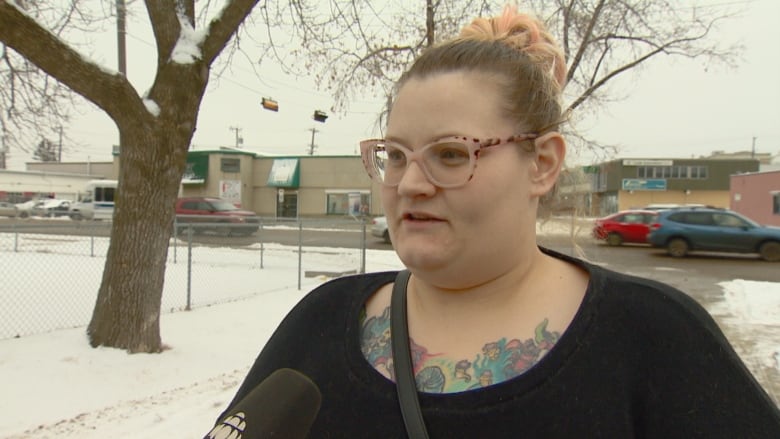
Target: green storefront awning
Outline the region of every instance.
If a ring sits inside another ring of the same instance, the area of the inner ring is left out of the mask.
[[[298,188],[299,186],[300,175],[299,166],[299,159],[295,158],[288,158],[284,159],[274,159],[267,182],[267,185],[271,187],[288,188]]]

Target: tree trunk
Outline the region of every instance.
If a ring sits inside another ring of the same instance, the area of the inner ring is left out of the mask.
[[[187,151],[194,133],[198,110],[207,82],[208,70],[191,65],[173,65],[160,71],[149,96],[161,109],[160,114],[130,115],[125,119],[115,120],[120,127],[121,140],[119,180],[111,238],[101,284],[91,321],[87,329],[90,344],[94,347],[105,346],[125,349],[131,352],[161,352],[162,346],[159,325],[161,302],[169,242],[173,231],[174,207],[186,162]]]

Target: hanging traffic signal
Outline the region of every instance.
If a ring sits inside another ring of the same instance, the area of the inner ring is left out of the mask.
[[[315,110],[314,113],[313,118],[315,121],[322,122],[324,123],[328,117],[328,115],[324,112],[319,110]]]
[[[279,106],[278,107],[278,102],[272,99],[268,98],[262,98],[262,107],[268,110],[278,112]]]

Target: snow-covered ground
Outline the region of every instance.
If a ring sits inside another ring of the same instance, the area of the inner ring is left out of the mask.
[[[0,438],[202,438],[232,396],[261,348],[288,310],[312,288],[328,279],[324,277],[303,277],[298,290],[298,248],[266,244],[263,267],[259,268],[257,249],[198,248],[198,262],[192,271],[200,277],[208,277],[213,295],[237,285],[254,285],[238,300],[233,297],[203,297],[208,291],[198,291],[192,295],[219,303],[211,306],[200,306],[191,311],[164,313],[161,318],[162,339],[171,348],[163,353],[130,355],[120,350],[88,347],[84,326],[0,340]],[[86,238],[61,237],[59,241],[38,242],[39,250],[33,253],[9,251],[6,245],[0,248],[0,265],[8,275],[10,267],[36,265],[46,274],[30,279],[31,285],[25,292],[0,290],[0,303],[8,303],[12,294],[33,294],[36,290],[36,282],[69,277],[93,263],[99,270],[104,260],[99,256],[86,256],[67,251],[67,246]],[[726,299],[710,311],[746,328],[780,322],[780,283],[735,281],[721,283]],[[358,268],[359,258],[354,249],[303,248],[304,267],[319,270]],[[63,290],[56,306],[72,308],[75,299],[89,316],[100,276],[80,276],[85,278],[77,291]],[[402,266],[393,251],[367,250],[366,271],[397,269]],[[780,340],[757,337],[754,352],[768,361],[767,366],[780,370]],[[184,264],[168,262],[170,278],[175,279]],[[168,295],[181,294],[167,282],[163,302],[174,300]],[[37,318],[58,318],[44,315],[29,318],[32,325]],[[180,247],[178,258],[184,257]]]

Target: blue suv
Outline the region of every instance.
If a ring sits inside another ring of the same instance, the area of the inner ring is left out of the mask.
[[[660,212],[655,223],[651,225],[647,241],[654,247],[666,248],[668,254],[674,257],[684,257],[691,251],[708,251],[746,253],[758,253],[764,260],[774,262],[780,261],[780,227],[764,227],[737,213],[726,209],[708,208],[678,208]]]

